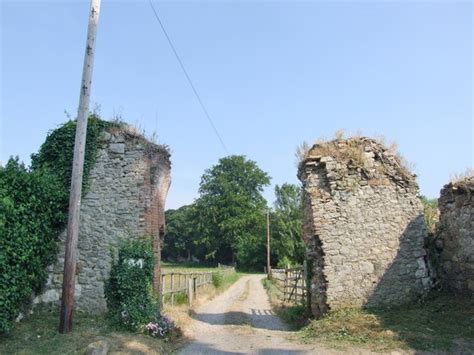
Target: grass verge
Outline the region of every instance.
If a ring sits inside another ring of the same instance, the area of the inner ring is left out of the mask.
[[[282,302],[281,300],[283,296],[281,292],[273,281],[266,279],[262,279],[262,283],[267,292],[272,307],[278,316],[294,330],[298,330],[309,324],[309,313],[305,306],[299,305],[289,305]]]
[[[398,349],[412,349],[438,352],[443,351],[454,353],[471,353],[474,348],[474,298],[466,296],[456,296],[451,294],[439,292],[432,292],[423,302],[382,309],[367,309],[349,308],[331,312],[319,320],[311,320],[305,308],[301,306],[288,306],[281,302],[281,293],[272,281],[264,279],[262,283],[266,289],[275,312],[287,323],[299,332],[301,341],[323,343],[330,347],[345,350],[356,347],[365,348],[375,351],[388,351]]]
[[[63,334],[58,333],[59,313],[58,307],[43,306],[35,308],[34,313],[15,325],[14,329],[10,333],[0,335],[0,354],[84,354],[87,345],[98,340],[107,340],[111,346],[110,351],[131,354],[155,354],[172,353],[181,343],[181,338],[175,334],[170,341],[166,341],[150,337],[150,336],[115,330],[107,321],[104,316],[92,316],[79,312],[75,312],[73,333]]]
[[[469,297],[462,297],[441,293],[433,293],[422,303],[415,303],[387,309],[344,309],[330,313],[321,319],[312,321],[301,333],[303,341],[322,341],[335,347],[342,348],[355,345],[365,347],[375,351],[385,351],[399,348],[432,351],[448,351],[456,353],[469,353],[469,349],[474,349],[474,300]]]

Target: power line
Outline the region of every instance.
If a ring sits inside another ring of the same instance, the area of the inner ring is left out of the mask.
[[[152,0],[149,0],[149,3],[152,9],[156,19],[158,22],[172,50],[180,66],[200,105],[206,117],[214,131],[226,153],[226,154],[230,154],[213,121],[208,111],[196,89],[186,69],[185,68],[183,63],[175,48],[153,4]]]

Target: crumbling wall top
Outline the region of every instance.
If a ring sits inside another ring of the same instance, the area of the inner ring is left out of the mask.
[[[304,180],[308,173],[315,168],[324,170],[328,181],[342,180],[345,176],[357,173],[362,180],[366,180],[375,185],[392,183],[400,186],[412,188],[417,190],[416,175],[412,174],[406,166],[406,162],[403,159],[396,151],[394,147],[387,148],[384,144],[374,139],[363,137],[354,137],[346,139],[336,139],[329,141],[324,141],[318,142],[309,149],[299,164],[298,174],[299,180]]]

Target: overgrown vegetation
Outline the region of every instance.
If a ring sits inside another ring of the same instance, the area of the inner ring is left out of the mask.
[[[152,331],[153,325],[159,325],[164,324],[160,312],[158,300],[154,297],[152,288],[154,259],[151,239],[147,239],[141,240],[134,240],[125,242],[119,249],[118,254],[118,259],[113,261],[109,278],[106,283],[104,292],[107,303],[108,315],[109,320],[119,329],[123,329],[131,331]],[[166,335],[171,329],[166,329]]]
[[[337,347],[346,347],[356,345],[366,347],[376,351],[388,350],[397,348],[435,351],[436,350],[444,350],[462,353],[462,350],[467,351],[474,345],[474,300],[469,297],[463,297],[447,294],[432,293],[430,297],[424,303],[417,303],[386,309],[345,309],[330,313],[321,319],[312,321],[310,325],[303,330],[302,335],[306,341],[323,341]]]
[[[10,159],[5,167],[0,167],[0,332],[8,331],[12,325],[12,321],[28,303],[33,292],[39,292],[47,277],[46,266],[53,262],[57,252],[56,240],[66,216],[63,206],[65,192],[60,183],[49,171],[42,169],[30,171],[16,159]]]
[[[438,200],[436,199],[429,199],[422,195],[420,199],[423,205],[424,211],[424,219],[429,233],[430,233],[431,237],[434,235],[437,223],[439,218],[438,213]]]
[[[223,273],[219,271],[217,271],[212,273],[212,283],[215,288],[217,288],[221,287],[222,283],[223,283],[224,277]]]
[[[70,187],[71,179],[73,154],[75,138],[76,124],[76,120],[70,120],[62,125],[58,128],[49,132],[45,141],[37,154],[32,154],[31,159],[31,168],[33,171],[41,168],[49,170],[55,176],[59,179],[63,189],[68,192]],[[119,123],[101,120],[97,115],[93,114],[88,119],[84,166],[83,191],[83,195],[87,192],[89,185],[89,173],[93,166],[97,156],[97,152],[101,143],[100,138],[105,128],[118,127]],[[65,202],[65,208],[67,208],[69,194],[66,194]]]
[[[57,252],[56,239],[66,223],[76,121],[70,121],[49,133],[38,154],[32,155],[31,168],[27,168],[15,158],[11,158],[4,167],[0,167],[0,332],[9,331],[12,321],[29,302],[33,292],[40,292],[47,276],[46,267],[55,260]],[[88,126],[84,176],[84,187],[86,192],[88,181],[88,174],[94,162],[102,131],[109,124],[92,115]]]
[[[474,180],[474,168],[469,168],[464,171],[465,172],[460,173],[452,174],[450,178],[452,184],[457,185],[457,184],[461,184],[462,185],[464,181],[469,180]]]
[[[365,154],[364,146],[369,142],[377,144],[382,148],[383,152],[388,154],[379,154],[378,158],[382,163],[378,167],[381,173],[387,173],[386,164],[385,160],[391,160],[392,165],[396,168],[396,173],[408,180],[414,179],[410,171],[414,169],[414,165],[406,160],[397,150],[397,144],[393,142],[387,145],[385,137],[379,136],[374,139],[365,137],[359,132],[347,135],[347,138],[344,130],[339,130],[335,132],[334,139],[330,140],[319,138],[312,147],[305,142],[300,146],[297,147],[295,155],[298,161],[297,164],[299,169],[304,161],[312,156],[331,157],[340,162],[349,162],[358,168],[365,169],[367,158]],[[344,149],[341,149],[341,142],[345,144]]]

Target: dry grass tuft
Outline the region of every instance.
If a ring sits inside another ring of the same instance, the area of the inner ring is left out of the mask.
[[[297,146],[295,153],[296,163],[297,168],[300,164],[302,162],[308,158],[311,147],[305,140],[301,145]]]
[[[463,173],[459,173],[451,174],[450,178],[450,182],[454,185],[456,185],[467,181],[468,180],[474,180],[474,168],[470,168],[466,169]]]
[[[394,170],[408,181],[412,181],[413,177],[411,173],[414,169],[414,164],[410,163],[397,152],[397,142],[392,142],[388,145],[384,136],[378,136],[372,139],[364,136],[359,132],[349,134],[347,138],[344,130],[341,129],[335,132],[335,138],[331,140],[327,140],[323,138],[318,138],[315,144],[311,147],[305,142],[297,149],[296,156],[298,160],[298,168],[301,168],[306,160],[312,157],[330,157],[339,162],[343,162],[363,169],[367,168],[368,159],[373,159],[366,156],[366,146],[376,154],[378,172],[393,175]],[[386,169],[388,165],[392,165],[393,169]]]

